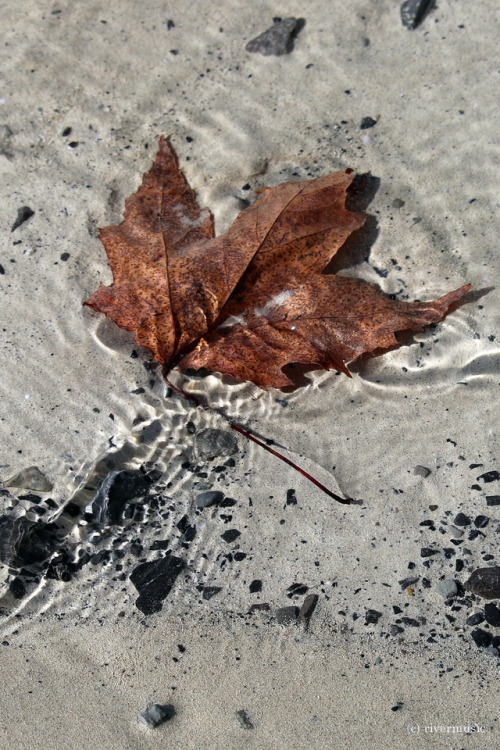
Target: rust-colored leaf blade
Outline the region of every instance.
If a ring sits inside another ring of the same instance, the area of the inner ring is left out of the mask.
[[[466,285],[435,301],[409,303],[392,300],[380,292],[375,285],[346,277],[318,275],[305,284],[288,288],[288,296],[279,304],[269,307],[265,315],[255,315],[255,309],[239,315],[239,323],[218,330],[200,341],[196,349],[183,358],[179,364],[181,368],[205,368],[227,374],[239,380],[249,380],[263,388],[275,387],[280,388],[292,384],[281,368],[290,363],[300,363],[349,373],[346,364],[365,353],[397,345],[396,332],[407,331],[416,332],[444,317],[452,305],[459,301],[470,289],[470,285]]]

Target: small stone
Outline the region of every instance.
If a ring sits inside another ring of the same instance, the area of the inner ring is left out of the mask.
[[[11,593],[15,599],[19,599],[23,598],[26,594],[26,588],[24,583],[19,577],[15,577],[9,584],[9,589]]]
[[[464,585],[466,589],[479,596],[486,599],[500,599],[500,566],[479,568],[474,571],[468,580]]]
[[[280,608],[275,611],[275,616],[278,623],[282,625],[288,625],[296,622],[298,617],[299,611],[298,607],[294,606],[288,606]]]
[[[471,636],[474,641],[478,647],[485,648],[490,646],[492,639],[492,635],[488,632],[479,628],[471,632]]]
[[[17,210],[17,217],[12,226],[11,231],[12,233],[19,227],[33,216],[35,212],[28,206],[23,206]]]
[[[245,48],[247,52],[254,53],[259,53],[265,56],[279,56],[290,53],[293,48],[293,41],[294,33],[297,29],[298,19],[290,17],[274,22],[274,25],[247,43]]]
[[[372,624],[377,624],[378,621],[382,615],[382,613],[372,609],[368,609],[366,612],[365,619],[365,625]]]
[[[449,527],[449,533],[456,539],[458,539],[462,537],[464,533],[464,531],[453,525]]]
[[[22,488],[42,492],[49,492],[53,489],[53,485],[37,466],[32,466],[23,470],[5,482],[6,487]]]
[[[224,493],[220,491],[205,491],[196,496],[195,501],[195,506],[198,508],[203,508],[208,507],[221,502],[224,498]]]
[[[436,591],[446,600],[453,598],[457,594],[458,590],[457,585],[455,581],[451,579],[445,579],[438,582],[435,586]]]
[[[471,521],[470,517],[461,512],[456,515],[456,516],[454,520],[454,524],[458,526],[464,527],[470,525]]]
[[[500,478],[500,473],[495,470],[491,470],[493,471],[486,472],[481,475],[477,477],[477,480],[482,480],[486,483],[488,483],[499,480]]]
[[[221,534],[221,538],[226,542],[228,543],[232,543],[234,541],[240,536],[241,532],[240,532],[236,529],[230,529]]]
[[[209,600],[214,596],[219,593],[222,589],[221,587],[215,586],[207,586],[203,588],[202,598],[205,600]]]
[[[486,502],[487,506],[492,507],[500,505],[500,495],[494,495],[492,496],[486,496]]]
[[[405,205],[405,201],[404,200],[399,198],[395,198],[392,203],[392,207],[396,209],[400,209],[401,208]],[[429,472],[430,474],[430,470],[426,470]],[[416,473],[415,471],[414,469],[414,473]],[[415,469],[417,468],[416,466]],[[424,468],[426,467],[421,467]]]
[[[395,624],[391,624],[389,628],[389,632],[391,636],[395,636],[399,634],[404,632],[404,628],[400,626]]]
[[[233,433],[226,430],[222,430],[214,428],[207,428],[197,433],[194,442],[194,450],[195,456],[198,460],[205,461],[222,456],[229,456],[236,452],[238,448],[238,443],[236,438]]]
[[[433,0],[406,0],[402,5],[400,9],[401,19],[403,26],[411,30],[416,29],[424,17],[428,9],[432,7]]]
[[[175,709],[173,705],[165,705],[155,704],[137,716],[138,721],[149,728],[153,729],[167,721],[172,719],[175,715]]]
[[[409,627],[419,627],[421,623],[420,622],[420,621],[414,618],[406,617],[406,616],[401,618],[402,622]]]
[[[490,519],[486,516],[482,515],[478,515],[474,520],[474,525],[478,528],[485,528],[488,524]]]
[[[251,605],[249,609],[249,613],[252,614],[253,612],[264,611],[269,611],[271,606],[267,603],[256,603]]]
[[[254,579],[249,586],[249,589],[250,593],[258,593],[262,591],[262,581],[258,579]]]
[[[495,627],[500,627],[500,610],[498,606],[494,603],[487,603],[484,608],[485,619],[487,623]]]
[[[304,624],[306,628],[309,626],[309,622],[316,607],[319,597],[315,594],[308,594],[305,598],[303,603],[299,611],[299,618]]]
[[[238,717],[241,727],[247,730],[251,730],[255,728],[248,715],[245,709],[241,709],[235,712],[237,717]]]
[[[184,560],[173,555],[168,555],[153,561],[142,563],[135,568],[129,578],[138,591],[140,595],[136,601],[136,605],[140,611],[147,615],[159,612],[162,608],[164,600],[168,595],[177,577],[185,566]]]
[[[375,120],[368,116],[367,117],[363,117],[360,124],[360,128],[361,130],[368,129],[373,127],[377,124],[377,120]]]
[[[436,550],[431,548],[423,547],[425,548],[421,548],[421,552],[420,553],[422,558],[426,558],[435,555],[439,553],[439,550]]]
[[[430,469],[426,467],[421,465],[418,465],[414,467],[414,474],[422,477],[425,478],[431,474],[431,470]]]
[[[471,626],[475,626],[483,622],[485,618],[483,614],[479,612],[477,612],[468,617],[466,621],[466,625]]]

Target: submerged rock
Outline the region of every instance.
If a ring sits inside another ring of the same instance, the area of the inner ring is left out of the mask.
[[[265,56],[279,56],[290,53],[293,48],[293,41],[294,33],[297,29],[298,19],[291,17],[274,22],[274,25],[247,43],[245,50],[251,53],[259,53]]]
[[[169,555],[165,557],[138,565],[130,575],[130,579],[138,591],[140,595],[136,601],[136,607],[146,615],[158,612],[162,609],[163,602],[168,595],[177,577],[185,566],[184,560],[173,555]]]
[[[400,9],[402,25],[411,30],[415,29],[423,19],[427,12],[432,6],[434,0],[406,0],[402,5]]]
[[[54,526],[42,523],[31,521],[24,516],[17,518],[3,515],[0,519],[0,562],[18,567],[43,562],[49,558],[56,548],[58,543]]]
[[[238,448],[238,443],[236,438],[233,433],[226,430],[222,430],[214,428],[207,428],[197,433],[194,443],[194,450],[195,456],[198,460],[205,461],[222,456],[229,456],[236,452]]]
[[[173,718],[176,713],[173,705],[154,704],[136,717],[139,722],[152,729]]]
[[[486,599],[500,599],[500,566],[479,568],[474,571],[468,580],[464,585],[466,589],[479,596]]]
[[[10,487],[19,488],[43,492],[49,492],[53,489],[53,485],[47,477],[42,473],[38,467],[34,466],[24,469],[4,483],[6,487]]]
[[[195,499],[195,506],[200,509],[203,508],[208,507],[221,502],[224,498],[224,493],[220,491],[206,491],[197,495]]]
[[[92,520],[101,525],[118,524],[122,519],[126,505],[133,500],[143,497],[148,493],[152,485],[160,476],[160,472],[152,472],[146,474],[139,470],[133,471],[112,471],[104,479],[91,503],[86,508],[87,513],[92,515]]]

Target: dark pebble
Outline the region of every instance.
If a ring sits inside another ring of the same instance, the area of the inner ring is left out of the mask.
[[[420,465],[418,465],[414,467],[414,474],[422,477],[425,478],[431,474],[431,470],[427,467]],[[404,204],[404,202],[401,203]]]
[[[418,26],[423,19],[426,13],[433,5],[433,0],[406,0],[401,6],[400,11],[402,24],[406,28],[412,30]]]
[[[481,478],[485,483],[489,483],[500,479],[500,473],[495,470],[491,470],[493,471],[486,472],[483,474],[477,477],[478,482]]]
[[[155,704],[137,716],[139,722],[152,729],[175,717],[175,709],[173,705],[165,705]]]
[[[479,568],[474,571],[468,580],[464,585],[465,589],[486,599],[500,599],[500,566]]]
[[[395,636],[404,632],[404,628],[400,626],[395,624],[391,624],[389,630],[389,632],[391,636]]]
[[[374,127],[377,123],[377,121],[372,118],[368,116],[367,117],[363,117],[360,124],[360,129],[365,130],[363,129],[368,129]]]
[[[461,512],[456,515],[456,516],[454,520],[454,524],[462,527],[470,525],[471,521],[470,517]]]
[[[184,560],[173,555],[167,556],[151,562],[142,563],[136,567],[130,576],[131,581],[138,591],[140,595],[136,601],[136,605],[146,616],[162,610],[163,600],[167,597],[177,577],[185,566]]]
[[[238,718],[240,723],[243,729],[250,730],[254,729],[254,726],[249,717],[245,709],[241,709],[235,712]]]
[[[286,505],[295,505],[297,504],[297,500],[294,489],[288,489],[287,492],[286,501]]]
[[[293,49],[294,32],[297,32],[298,19],[290,17],[274,23],[274,25],[247,43],[245,48],[247,52],[254,53],[259,53],[265,56],[279,56],[290,53]]]
[[[439,550],[436,550],[431,548],[423,547],[425,548],[421,548],[421,550],[420,554],[422,558],[424,558],[432,556],[439,553]]]
[[[492,496],[486,496],[486,502],[487,506],[491,507],[500,505],[500,495],[494,495]]]
[[[485,618],[483,614],[481,613],[475,613],[468,617],[466,621],[466,625],[471,626],[475,626],[483,622]]]
[[[410,627],[419,627],[421,623],[417,620],[413,618],[407,617],[402,617],[401,619],[404,624]]]
[[[307,629],[311,618],[317,605],[319,597],[315,594],[308,594],[305,598],[303,603],[299,611],[299,618],[304,624]]]
[[[257,611],[269,611],[271,606],[267,603],[254,603],[256,604],[252,604],[249,608],[249,612],[250,614]]]
[[[213,586],[207,586],[203,588],[202,598],[205,600],[209,600],[210,599],[221,591],[222,589],[221,587]]]
[[[92,520],[101,525],[116,524],[121,521],[125,508],[132,500],[143,497],[148,493],[152,485],[159,477],[159,472],[152,472],[145,474],[139,470],[132,471],[112,471],[103,480],[92,502],[85,509],[92,514]]]
[[[12,226],[11,232],[13,232],[24,223],[30,219],[35,213],[30,207],[26,206],[22,206],[19,210],[18,208],[17,217]]]
[[[488,524],[490,519],[486,516],[482,515],[478,515],[474,520],[474,525],[478,528],[485,528]]]
[[[9,589],[10,593],[15,597],[13,598],[19,599],[23,598],[26,594],[26,588],[24,583],[19,577],[15,577],[9,584]]]
[[[258,593],[262,591],[262,581],[258,579],[254,579],[251,583],[249,587],[250,593]]]
[[[236,529],[230,529],[221,534],[221,538],[226,542],[229,543],[233,542],[240,536],[241,532]]]
[[[275,611],[275,616],[278,623],[282,625],[288,625],[296,622],[298,617],[299,611],[298,607],[294,606],[288,606],[280,608]]]
[[[368,609],[366,612],[365,617],[365,623],[366,625],[371,624],[377,624],[378,621],[382,615],[382,613],[372,609]]]
[[[471,632],[471,636],[474,641],[478,647],[486,648],[490,646],[492,641],[492,635],[488,632],[479,628]]]
[[[224,493],[220,491],[205,491],[196,496],[195,501],[195,506],[201,509],[221,502],[224,498]]]
[[[494,603],[490,602],[485,605],[484,610],[485,618],[486,622],[494,627],[500,627],[500,610],[498,606]]]

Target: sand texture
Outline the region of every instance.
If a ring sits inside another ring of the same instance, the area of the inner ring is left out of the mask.
[[[497,679],[500,657],[500,591],[489,600],[464,587],[474,569],[499,566],[500,486],[498,407],[500,332],[498,229],[499,163],[498,9],[492,0],[476,3],[441,0],[413,31],[403,26],[397,1],[321,0],[302,3],[175,1],[45,2],[0,3],[0,135],[1,319],[0,592],[2,675],[0,750],[242,749],[325,748],[500,748]],[[469,282],[474,290],[442,323],[406,339],[403,347],[351,365],[352,379],[330,372],[313,372],[304,386],[292,392],[265,390],[219,376],[173,374],[173,382],[214,407],[203,411],[167,388],[160,370],[130,336],[81,303],[111,276],[97,228],[121,221],[124,203],[150,167],[160,136],[168,134],[201,205],[214,211],[217,233],[224,232],[260,187],[321,176],[349,167],[365,177],[366,226],[340,253],[335,271],[370,281],[399,300],[430,300]],[[357,499],[350,507],[336,503],[288,466],[240,436],[213,455],[206,449],[207,429],[233,437],[229,420],[251,429],[338,494]],[[268,56],[246,47],[278,17],[299,19],[292,48]],[[171,564],[169,591],[144,603],[137,585],[159,559]],[[177,715],[156,730],[143,727],[135,718],[151,703],[173,704]],[[300,607],[310,594],[319,596],[309,623],[280,624],[282,607]],[[116,483],[122,508],[98,523],[95,501]],[[196,507],[197,495],[214,490],[224,495],[211,507]]]

